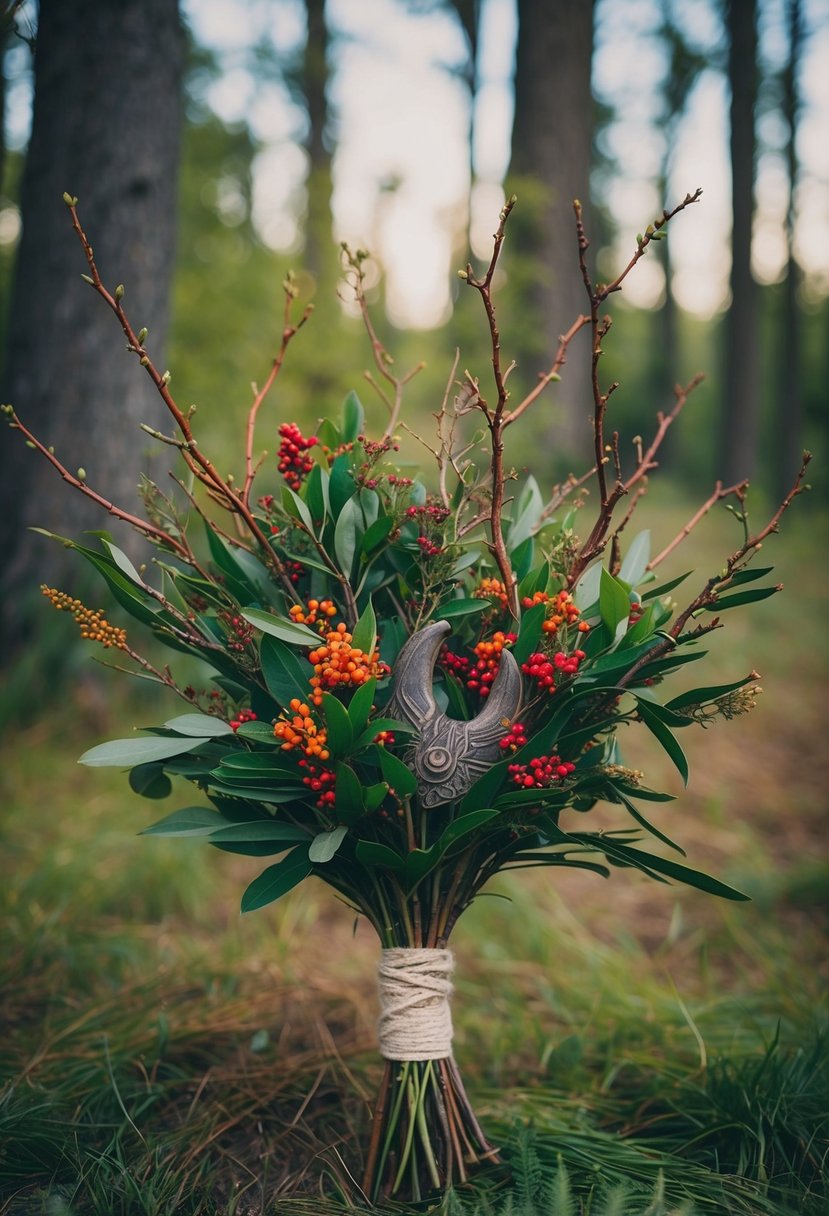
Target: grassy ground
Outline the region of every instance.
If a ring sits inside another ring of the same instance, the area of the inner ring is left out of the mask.
[[[512,1168],[495,1167],[474,1192],[446,1199],[445,1213],[534,1214],[732,1213],[817,1216],[826,1211],[827,1076],[824,816],[827,758],[823,741],[827,578],[820,567],[819,526],[806,505],[771,552],[787,592],[728,620],[728,629],[711,640],[717,679],[761,670],[765,692],[754,715],[682,737],[691,758],[691,789],[665,808],[663,823],[687,848],[689,860],[749,892],[752,904],[730,905],[620,872],[608,883],[587,874],[509,876],[468,912],[457,932],[456,1052],[480,1117]],[[130,793],[121,774],[80,769],[73,760],[88,745],[157,715],[153,706],[113,703],[114,677],[102,692],[85,686],[31,727],[6,729],[0,761],[7,865],[1,890],[3,955],[0,1120],[0,1211],[12,1214],[325,1213],[360,1201],[356,1187],[379,1068],[373,1045],[375,942],[323,888],[310,885],[276,907],[240,920],[237,897],[258,863],[211,852],[196,842],[133,839],[136,832],[163,812]],[[640,738],[625,739],[626,759],[678,794],[676,778]],[[681,569],[722,558],[721,519],[699,534]],[[653,514],[663,536],[682,522],[681,507],[668,503]]]

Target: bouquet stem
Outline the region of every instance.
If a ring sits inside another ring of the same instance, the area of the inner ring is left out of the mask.
[[[500,1159],[496,1148],[488,1142],[471,1107],[456,1063],[451,1056],[435,1060],[386,1061],[374,1115],[372,1135],[363,1179],[363,1190],[370,1200],[397,1198],[416,1201],[446,1190],[450,1185],[466,1182],[470,1170],[486,1161],[496,1162]]]

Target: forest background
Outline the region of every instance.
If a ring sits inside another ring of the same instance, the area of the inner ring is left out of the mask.
[[[527,386],[584,304],[570,200],[583,199],[598,273],[616,274],[647,222],[699,185],[705,192],[614,301],[606,374],[619,382],[612,423],[630,440],[673,404],[673,386],[705,371],[642,510],[644,521],[672,536],[716,480],[751,476],[756,516],[790,484],[804,446],[816,452],[814,491],[769,553],[788,589],[737,628],[721,657],[730,675],[759,666],[768,689],[755,716],[694,741],[697,782],[679,805],[688,852],[755,897],[737,913],[616,876],[611,886],[507,887],[516,909],[471,923],[461,989],[481,1051],[479,1085],[503,1086],[541,1122],[554,1110],[566,1162],[579,1165],[562,1105],[538,1113],[536,1087],[592,1110],[599,1128],[641,1131],[642,1076],[663,1100],[681,1061],[712,1105],[692,1115],[704,1128],[731,1120],[745,1138],[728,1151],[755,1185],[771,1169],[803,1178],[799,1211],[819,1192],[822,1155],[814,1085],[826,1074],[821,993],[825,988],[825,576],[822,563],[829,342],[829,14],[821,0],[615,0],[552,4],[539,0],[202,0],[27,2],[4,5],[0,209],[1,395],[102,492],[129,505],[142,468],[166,469],[169,453],[136,429],[161,418],[105,313],[79,278],[84,267],[60,194],[74,193],[105,277],[125,284],[132,317],[149,327],[157,362],[172,369],[178,400],[197,403],[201,442],[238,470],[251,381],[263,381],[279,342],[282,282],[289,267],[315,314],[292,347],[259,439],[273,454],[278,423],[295,420],[307,434],[355,386],[377,419],[384,412],[362,375],[371,358],[358,318],[338,293],[340,239],[371,250],[374,318],[400,369],[426,362],[407,390],[407,425],[427,436],[458,346],[463,365],[485,374],[487,332],[456,270],[486,258],[504,193],[517,193],[499,290],[504,351]],[[14,876],[3,892],[11,1026],[2,1112],[17,1157],[0,1157],[0,1181],[33,1205],[56,1195],[79,1211],[161,1211],[183,1187],[211,1197],[270,1194],[264,1174],[293,1194],[319,1146],[326,1095],[350,1090],[336,1061],[371,1070],[371,947],[311,894],[239,927],[234,910],[245,865],[132,841],[148,818],[136,795],[73,764],[84,747],[148,716],[148,691],[125,693],[110,672],[91,678],[89,656],[37,593],[44,580],[101,600],[60,548],[25,530],[33,524],[71,535],[107,524],[7,432],[0,445],[4,829]],[[508,459],[549,485],[589,463],[589,352],[574,342],[562,382],[522,430]],[[748,1111],[724,1113],[695,1071],[708,1052],[738,1070],[779,1051]],[[720,563],[732,521],[719,514],[693,535],[691,560]],[[135,1060],[152,1056],[148,1026],[174,1062],[168,1082],[142,1090]],[[283,1090],[263,1077],[280,1017],[288,1028]],[[317,916],[343,950],[327,981],[318,978]],[[479,1014],[493,968],[506,982],[491,1022]],[[198,1087],[211,1070],[222,1078],[224,1118]],[[290,1022],[291,1001],[315,1014],[313,1044]],[[243,1150],[242,1130],[252,1118],[274,1130]],[[606,1078],[636,1072],[628,1103]],[[416,440],[403,437],[403,459],[423,461]],[[170,1110],[197,1116],[174,1133]],[[334,1143],[349,1146],[350,1129],[335,1125]],[[658,759],[632,755],[656,775]],[[326,1028],[338,1024],[340,1057]],[[510,1123],[494,1097],[491,1117]]]

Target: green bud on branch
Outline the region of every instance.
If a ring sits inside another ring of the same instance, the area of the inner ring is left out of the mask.
[[[120,301],[123,297],[125,292],[124,284],[118,284],[115,289],[114,296],[116,302]]]
[[[170,381],[171,379],[171,372],[166,369],[161,378],[162,384],[166,386]]]
[[[148,333],[147,327],[143,327],[139,332],[137,336],[137,340],[139,345],[143,345]]]
[[[62,196],[64,203],[69,207],[73,207],[77,205],[78,201],[78,197],[72,195],[65,191]]]
[[[140,364],[145,367],[149,366],[150,361],[148,356],[144,355],[140,360]]]
[[[81,279],[90,285],[94,286],[94,282],[93,278],[85,274],[81,274]]]
[[[86,480],[87,474],[85,469],[81,467],[82,468],[78,468],[77,473],[78,480],[82,481],[82,482]]]

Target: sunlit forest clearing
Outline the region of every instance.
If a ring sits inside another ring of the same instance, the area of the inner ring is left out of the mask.
[[[798,497],[758,556],[782,591],[732,612],[703,641],[715,685],[757,674],[762,693],[751,713],[682,731],[689,785],[650,733],[621,725],[618,761],[676,799],[649,805],[648,817],[686,851],[682,861],[749,896],[734,903],[615,864],[608,879],[580,870],[502,872],[478,895],[453,935],[455,1053],[476,1113],[503,1159],[432,1201],[367,1200],[361,1188],[382,1066],[377,1045],[377,940],[368,921],[314,877],[269,906],[240,916],[240,896],[263,860],[138,833],[195,796],[181,776],[163,801],[139,797],[121,770],[78,765],[87,749],[183,712],[170,689],[120,676],[38,592],[45,581],[104,608],[106,585],[30,527],[72,536],[110,525],[10,431],[1,448],[4,649],[0,782],[3,810],[0,1126],[0,1212],[12,1216],[194,1216],[432,1211],[458,1216],[820,1216],[827,1202],[826,897],[826,473],[826,164],[813,133],[825,115],[826,21],[807,1],[688,4],[595,0],[576,15],[527,0],[422,5],[383,0],[359,16],[330,1],[236,3],[153,0],[154,38],[105,17],[100,0],[31,5],[3,5],[6,123],[0,216],[0,300],[5,357],[2,394],[81,483],[133,508],[139,469],[213,511],[216,497],[182,474],[154,393],[144,393],[117,324],[79,276],[86,266],[66,209],[75,199],[109,287],[149,332],[147,347],[230,488],[257,464],[257,491],[280,496],[280,424],[314,436],[356,390],[370,436],[384,433],[391,383],[404,384],[396,468],[439,493],[435,416],[464,383],[490,387],[497,356],[473,278],[485,271],[504,198],[517,194],[493,288],[510,403],[520,402],[553,363],[559,338],[590,305],[589,286],[642,259],[605,308],[613,317],[591,387],[591,326],[576,334],[549,388],[506,436],[506,520],[530,472],[543,494],[590,469],[597,394],[609,387],[606,452],[630,476],[661,420],[701,371],[622,532],[623,553],[645,529],[657,554],[695,521],[658,581],[692,571],[686,601],[741,545],[742,523],[722,502],[695,520],[715,484],[750,480],[747,531],[761,528],[792,485],[804,447],[814,451],[809,493]],[[285,283],[303,316],[250,440],[248,410],[282,352]],[[584,814],[568,805],[561,828],[609,833],[630,825],[609,801]],[[117,101],[79,33],[88,26],[124,69]],[[462,423],[475,467],[489,464],[487,428],[476,413]],[[703,193],[654,244],[647,226],[701,185]],[[577,551],[601,498],[591,482],[572,521]],[[365,244],[367,328],[348,268]],[[206,684],[209,666],[178,654],[182,683]],[[361,109],[382,85],[390,109],[373,129]],[[418,145],[432,146],[433,197],[419,185]],[[623,81],[617,62],[641,51],[639,82]],[[586,199],[582,271],[572,198]],[[693,665],[673,679],[672,696],[699,683]],[[114,533],[138,563],[150,557],[122,529]],[[106,607],[114,625],[141,632],[116,605]],[[144,650],[159,667],[169,658],[152,638]],[[92,87],[73,94],[81,64]],[[541,70],[555,52],[561,80]]]

